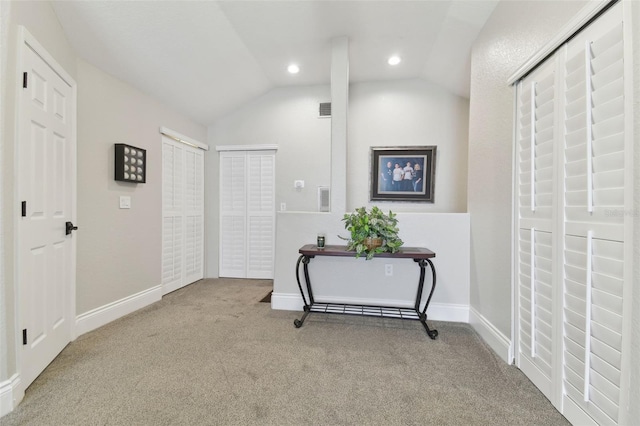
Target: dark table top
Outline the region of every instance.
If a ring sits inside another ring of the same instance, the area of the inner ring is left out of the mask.
[[[316,256],[330,256],[355,257],[355,251],[349,251],[346,249],[347,245],[326,245],[324,249],[319,249],[315,244],[306,244],[298,250],[300,254],[311,257]],[[380,253],[375,255],[375,257],[384,258],[399,258],[422,259],[432,258],[436,256],[434,252],[426,248],[420,247],[400,247],[399,251],[395,253]]]

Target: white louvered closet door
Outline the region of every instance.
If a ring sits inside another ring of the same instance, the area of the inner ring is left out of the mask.
[[[219,253],[220,277],[273,279],[275,228],[275,151],[229,151],[220,153],[220,248]]]
[[[516,153],[517,157],[517,244],[518,248],[517,313],[518,328],[516,362],[519,367],[549,399],[553,398],[555,324],[554,320],[553,261],[554,200],[555,158],[556,108],[555,104],[557,62],[555,56],[518,84]]]
[[[516,102],[516,240],[515,267],[517,272],[516,291],[516,361],[520,367],[572,424],[616,425],[624,422],[625,411],[630,361],[627,352],[630,322],[630,297],[633,246],[626,236],[632,235],[633,187],[633,142],[630,130],[630,102],[625,99],[625,71],[632,62],[625,49],[622,13],[625,2],[618,2],[558,50],[553,56],[518,83]]]
[[[246,152],[237,152],[221,152],[220,157],[220,230],[219,275],[223,277],[246,278]]]
[[[268,279],[273,278],[275,230],[275,157],[271,152],[249,152],[247,158],[248,181],[247,196],[247,278],[255,278]]]
[[[188,146],[163,137],[163,177],[162,196],[163,202],[162,277],[163,295],[203,278],[204,274],[203,262],[204,250],[204,151]]]
[[[172,142],[167,139],[163,139],[163,182],[162,191],[163,211],[162,248],[162,277],[163,295],[179,287],[182,283],[183,269],[183,239],[184,225],[182,212],[183,208],[183,186],[182,182],[183,172],[183,145]]]
[[[195,149],[188,147],[185,150],[184,173],[185,179],[184,196],[184,213],[185,229],[184,236],[185,254],[184,259],[185,283],[191,283],[203,278],[204,274],[203,260],[204,250],[204,152],[199,149]]]
[[[623,307],[625,292],[625,212],[630,204],[625,198],[625,156],[631,156],[625,138],[625,120],[623,42],[623,28],[620,5],[614,7],[567,45],[566,54],[565,133],[564,137],[566,205],[564,210],[565,222],[564,253],[564,332],[563,401],[567,418],[575,423],[619,424],[623,355],[623,317],[628,314]]]

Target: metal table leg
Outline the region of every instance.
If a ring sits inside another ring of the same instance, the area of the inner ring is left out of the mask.
[[[308,264],[310,261],[310,257],[301,254],[296,264],[296,278],[299,289],[303,300],[304,306],[304,312],[303,316],[299,319],[294,319],[294,324],[296,328],[300,328],[303,324],[306,318],[310,312],[311,306],[314,303],[313,298],[313,294],[311,288],[308,270]],[[309,296],[309,303],[308,303],[300,281],[299,271],[301,262],[304,266],[304,273],[306,284],[307,289],[307,293]]]
[[[429,259],[415,259],[420,268],[420,275],[417,294],[416,296],[415,309],[419,316],[420,321],[431,339],[435,339],[438,335],[438,331],[434,329],[430,329],[426,321],[427,319],[426,311],[431,300],[436,284],[436,274],[435,267]],[[425,272],[425,263],[429,264],[432,274],[432,284],[430,292],[424,308],[420,311],[420,306],[424,284]]]

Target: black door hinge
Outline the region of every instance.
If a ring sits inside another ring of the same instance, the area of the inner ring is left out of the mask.
[[[27,345],[28,340],[27,339],[27,329],[23,329],[23,333],[22,331],[23,337],[23,345]]]
[[[23,88],[27,88],[28,84],[28,74],[29,73],[25,72],[23,74]]]
[[[27,214],[27,210],[26,201],[22,201],[21,204],[21,215],[22,217],[26,217]]]

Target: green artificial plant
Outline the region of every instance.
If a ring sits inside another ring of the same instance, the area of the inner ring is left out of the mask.
[[[395,214],[390,211],[388,215],[374,205],[369,213],[365,207],[357,208],[354,213],[345,214],[342,220],[345,224],[345,228],[350,232],[350,238],[339,237],[348,241],[347,250],[355,250],[357,258],[366,253],[366,260],[371,259],[377,253],[389,252],[394,254],[404,242],[398,236],[398,229],[397,225],[398,221]],[[382,245],[371,249],[367,248],[365,241],[368,238],[378,238],[382,239]]]

